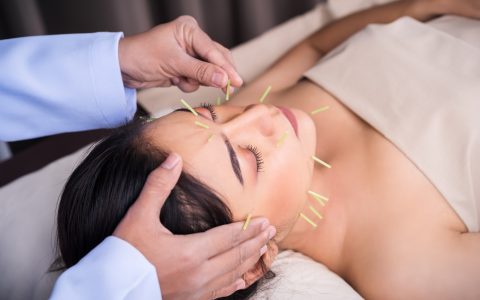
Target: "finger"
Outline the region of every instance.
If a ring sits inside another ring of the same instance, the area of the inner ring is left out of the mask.
[[[243,82],[240,76],[236,71],[234,66],[229,60],[225,58],[221,51],[217,48],[215,42],[210,39],[210,37],[198,27],[192,32],[192,47],[196,54],[201,58],[213,64],[222,68],[226,72],[228,77],[230,80],[232,85],[239,87]],[[226,85],[226,81],[225,84],[218,87],[223,87]]]
[[[214,42],[214,43],[217,48],[222,54],[227,61],[229,61],[232,66],[234,66],[234,63],[233,58],[230,51],[226,48],[224,47],[220,44],[216,42]],[[233,86],[234,84],[230,86],[230,94],[234,93],[235,90]],[[227,93],[227,86],[226,86],[221,90],[225,93]],[[242,79],[241,85],[243,84],[243,80]],[[237,87],[239,87],[238,84]]]
[[[208,298],[211,299],[215,299],[229,296],[231,295],[238,290],[246,288],[245,287],[245,282],[241,279],[239,279],[232,284],[226,287],[222,288],[218,290],[214,290]]]
[[[216,42],[214,42],[214,43],[216,47],[221,53],[225,59],[225,60],[229,62],[229,65],[222,66],[226,71],[230,78],[232,86],[241,87],[239,86],[243,85],[243,80],[239,75],[237,79],[229,75],[234,74],[238,74],[231,51],[220,44]],[[239,79],[240,81],[237,80]]]
[[[268,228],[253,238],[248,240],[224,253],[211,259],[203,265],[204,274],[208,274],[209,278],[216,278],[215,280],[220,287],[229,284],[240,277],[244,273],[251,269],[259,259],[265,252],[266,248],[264,247],[273,236],[275,232],[273,225]]]
[[[199,82],[195,80],[188,78],[180,77],[178,83],[177,82],[177,87],[183,91],[188,93],[196,91],[199,87]]]
[[[177,154],[171,153],[161,165],[150,173],[137,201],[132,205],[131,209],[135,209],[143,212],[144,214],[154,216],[157,220],[161,210],[161,209],[165,201],[178,180],[182,169],[182,162],[181,157]]]
[[[199,254],[203,260],[206,260],[222,254],[227,251],[239,245],[245,241],[254,238],[265,230],[269,225],[267,218],[252,218],[247,230],[242,230],[243,224],[242,222],[238,222],[213,228],[205,232],[188,235],[191,239],[191,245],[197,249],[201,249]]]
[[[211,86],[219,88],[225,87],[227,83],[228,76],[225,70],[218,66],[214,64],[207,62],[201,60],[188,55],[184,53],[184,57],[178,61],[178,71],[181,76],[193,79],[197,81],[201,84],[207,86]]]
[[[235,65],[232,54],[231,54],[230,50],[225,47],[219,43],[214,41],[214,43],[217,48],[222,54],[229,63],[234,67],[235,67]]]

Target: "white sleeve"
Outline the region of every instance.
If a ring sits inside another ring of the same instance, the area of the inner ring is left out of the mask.
[[[98,32],[98,33],[37,36],[0,40],[0,140],[9,141],[25,139],[58,133],[121,126],[132,118],[136,109],[136,93],[134,89],[125,88],[122,81],[118,53],[118,44],[123,33]]]
[[[161,292],[155,268],[139,251],[127,242],[115,237],[111,236],[107,238],[74,266],[70,268],[60,276],[55,285],[50,299],[54,300],[59,299],[77,300],[78,299],[107,299],[111,300],[122,299],[161,299]]]

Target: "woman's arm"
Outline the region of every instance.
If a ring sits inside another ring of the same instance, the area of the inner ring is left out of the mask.
[[[480,272],[480,233],[459,233],[452,231],[444,238],[434,238],[427,243],[423,243],[423,249],[414,256],[404,256],[408,259],[397,260],[395,270],[386,271],[377,281],[371,280],[366,284],[367,287],[362,295],[367,299],[374,298],[383,299],[388,292],[391,299],[480,299],[480,288],[479,284]],[[378,281],[383,283],[381,284],[389,289],[378,289]],[[402,265],[397,265],[400,260]]]
[[[322,28],[298,44],[284,55],[270,68],[256,79],[245,89],[244,94],[248,93],[255,97],[259,92],[264,90],[268,85],[272,85],[272,91],[277,91],[285,89],[293,85],[302,77],[303,73],[315,64],[324,55],[370,23],[389,23],[403,16],[410,16],[419,20],[425,21],[445,12],[446,8],[442,5],[439,0],[418,0],[414,1],[399,1],[375,7],[355,13],[335,21]]]

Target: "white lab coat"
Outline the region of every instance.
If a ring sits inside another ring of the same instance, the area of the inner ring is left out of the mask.
[[[94,33],[84,34],[42,36],[12,39],[0,41],[0,140],[9,141],[25,139],[63,132],[77,131],[118,126],[131,119],[136,109],[136,91],[123,86],[118,58],[118,42],[123,33]],[[63,273],[56,282],[51,299],[161,299],[160,288],[154,266],[137,250],[128,243],[118,238],[109,236],[78,263]]]

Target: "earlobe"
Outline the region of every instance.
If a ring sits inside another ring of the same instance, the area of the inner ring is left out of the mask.
[[[248,287],[260,279],[269,271],[274,260],[278,254],[278,248],[277,244],[273,241],[269,241],[267,245],[268,249],[267,251],[254,266],[248,271],[244,274],[243,278],[245,281],[247,287]]]

